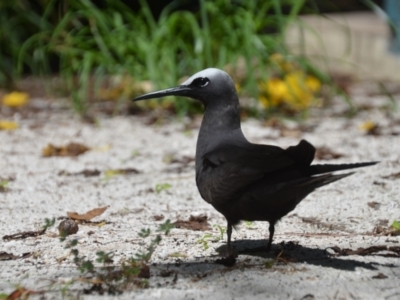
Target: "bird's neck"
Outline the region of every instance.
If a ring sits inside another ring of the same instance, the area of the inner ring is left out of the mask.
[[[204,115],[201,126],[197,143],[196,156],[196,163],[205,154],[221,145],[232,143],[238,144],[247,141],[244,136],[241,129],[239,107],[238,101],[228,105],[213,105],[215,106],[207,105],[205,108]]]

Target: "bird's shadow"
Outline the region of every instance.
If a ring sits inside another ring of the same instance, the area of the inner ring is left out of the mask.
[[[326,267],[348,271],[355,271],[356,267],[372,270],[378,270],[377,266],[382,265],[382,264],[373,262],[363,262],[359,260],[351,259],[350,256],[345,257],[336,257],[328,252],[327,249],[310,248],[310,247],[303,246],[294,242],[290,242],[277,244],[273,244],[272,249],[268,254],[266,251],[266,239],[260,240],[244,240],[234,241],[232,245],[238,255],[247,255],[265,258],[269,258],[273,259],[278,257],[281,252],[283,252],[282,261],[295,262],[293,263],[300,262],[322,267]],[[226,252],[226,246],[224,245],[217,248],[216,251],[221,254]],[[392,264],[384,264],[387,267],[396,267]]]
[[[344,271],[354,271],[358,268],[373,270],[378,270],[380,266],[393,268],[398,266],[390,263],[384,264],[376,262],[364,262],[356,259],[352,259],[351,256],[343,257],[336,257],[323,249],[312,248],[300,245],[294,242],[290,242],[277,244],[273,244],[272,249],[268,254],[265,250],[266,248],[266,239],[260,240],[246,240],[234,241],[232,244],[234,251],[238,256],[236,261],[236,265],[229,265],[230,268],[226,268],[216,263],[226,252],[226,245],[220,246],[215,250],[222,256],[200,257],[192,261],[179,260],[175,263],[160,264],[156,264],[155,268],[162,272],[168,270],[180,273],[191,274],[196,274],[201,277],[199,273],[205,276],[215,271],[226,269],[227,270],[233,270],[237,268],[241,268],[247,265],[246,260],[239,257],[244,255],[268,259],[293,265],[297,263],[304,263],[325,268],[331,268]]]

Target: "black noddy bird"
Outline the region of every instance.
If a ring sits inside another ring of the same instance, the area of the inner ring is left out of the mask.
[[[266,250],[270,251],[273,239],[275,223],[291,211],[309,194],[318,188],[348,176],[354,173],[334,174],[330,172],[369,166],[378,162],[369,162],[332,165],[334,164],[312,165],[316,149],[307,141],[301,140],[299,144],[285,149],[275,146],[250,143],[245,137],[241,129],[238,97],[233,80],[226,72],[213,68],[208,68],[195,74],[179,86],[146,94],[135,98],[134,101],[169,96],[182,96],[196,99],[204,105],[204,115],[198,136],[195,161],[196,167],[196,183],[201,196],[227,219],[227,255],[232,256],[231,241],[232,228],[242,220],[251,221],[269,221],[269,239]]]

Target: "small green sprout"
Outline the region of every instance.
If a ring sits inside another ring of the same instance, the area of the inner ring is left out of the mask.
[[[141,155],[140,151],[136,149],[132,151],[131,156],[132,157],[136,157]]]
[[[281,252],[273,259],[270,259],[266,261],[264,265],[265,267],[265,268],[269,269],[273,267],[274,266],[276,262],[281,261],[282,261],[282,258],[281,257],[283,253],[283,250],[279,251]]]
[[[275,259],[271,259],[267,260],[264,264],[265,268],[269,269],[273,267],[276,261]]]
[[[246,226],[251,228],[252,227],[254,226],[254,222],[250,221],[244,221],[244,222]]]
[[[395,220],[390,227],[393,228],[396,233],[400,232],[400,222],[396,220]]]
[[[186,137],[192,137],[193,135],[192,131],[190,130],[185,130],[184,132],[183,130],[183,135]]]
[[[219,230],[220,236],[219,236],[217,241],[222,240],[224,239],[224,235],[226,232],[226,228],[223,227],[223,226],[216,224],[213,227],[217,228]]]
[[[205,234],[202,238],[197,241],[197,243],[202,244],[204,249],[207,250],[209,248],[208,241],[213,237],[212,235],[208,233],[209,234]]]
[[[155,189],[155,190],[158,195],[161,191],[170,189],[172,187],[171,185],[167,183],[162,183],[164,184],[156,184]]]
[[[0,180],[0,192],[5,192],[7,189],[7,185],[8,187],[9,181],[7,180]]]
[[[103,251],[100,251],[96,252],[97,257],[96,261],[100,263],[106,264],[111,263],[113,262],[112,257],[115,255],[111,252],[109,252],[107,253]]]
[[[169,219],[168,219],[162,224],[161,224],[157,230],[159,232],[164,232],[166,236],[167,235],[168,235],[171,229],[175,228],[175,226],[171,223]]]
[[[138,237],[145,238],[149,236],[151,232],[149,228],[145,229],[141,229],[141,230],[138,235],[140,236]]]
[[[171,253],[167,256],[174,258],[187,258],[188,256],[187,254],[178,252],[175,252]]]
[[[53,226],[54,226],[55,222],[55,218],[49,219],[50,218],[45,218],[45,223],[42,227],[45,232],[48,228],[49,228]]]

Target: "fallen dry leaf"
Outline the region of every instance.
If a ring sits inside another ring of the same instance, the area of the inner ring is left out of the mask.
[[[374,201],[372,202],[368,202],[367,205],[372,208],[376,210],[380,208],[379,207],[382,205],[378,202]]]
[[[371,278],[376,279],[384,279],[389,278],[387,276],[382,273],[379,273]]]
[[[74,157],[82,154],[89,150],[90,150],[90,148],[84,145],[79,143],[74,143],[72,142],[64,146],[60,147],[59,147],[49,144],[42,150],[42,154],[44,157],[59,156],[72,156]]]
[[[32,255],[32,252],[28,252],[24,253],[21,255],[15,255],[11,253],[6,253],[8,252],[1,251],[0,254],[0,261],[9,260],[15,260],[17,259],[26,258]]]
[[[347,248],[343,248],[343,249],[337,246],[331,247],[329,248],[332,249],[336,254],[336,256],[341,256],[358,255],[363,256],[374,255],[388,257],[400,257],[400,247],[383,245],[381,246],[373,246],[365,248],[360,247],[356,250],[354,250]],[[384,252],[385,253],[380,253],[380,252]]]
[[[75,212],[67,212],[68,217],[75,220],[89,220],[102,214],[109,206],[105,206],[105,207],[96,208],[87,212],[84,214],[79,214]]]
[[[29,290],[23,287],[19,287],[11,293],[4,299],[11,300],[24,299],[28,299],[30,295],[40,294],[43,292],[40,292]]]
[[[118,175],[135,174],[141,173],[136,169],[134,168],[126,168],[124,169],[110,169],[105,171],[104,173],[106,177],[106,178],[110,178],[115,176]]]
[[[97,222],[93,222],[94,225],[98,227],[101,227],[109,223],[105,222],[107,221],[103,221],[96,223]]]
[[[7,235],[3,236],[3,240],[13,240],[24,239],[28,237],[36,237],[40,235],[43,235],[46,231],[46,229],[41,229],[43,230],[35,231],[27,231],[10,235]]]
[[[400,179],[400,172],[396,173],[395,173],[385,176],[381,176],[382,178],[387,179]]]
[[[84,171],[72,173],[64,171],[61,171],[57,174],[60,176],[77,176],[82,175],[85,177],[89,177],[98,176],[102,173],[100,171],[96,169],[92,170],[85,169]]]
[[[162,215],[153,215],[153,220],[158,221],[160,221],[164,219],[165,218],[164,215],[160,214]]]
[[[207,221],[207,216],[203,215],[205,216],[190,216],[189,220],[187,221],[182,220],[178,220],[172,224],[177,228],[188,229],[188,230],[201,231],[211,230],[211,228],[208,222]]]
[[[0,130],[13,130],[18,129],[18,123],[10,121],[0,120]]]
[[[281,129],[280,134],[283,137],[287,137],[300,138],[303,132],[298,129],[293,129],[283,128],[285,129]]]
[[[400,235],[400,232],[391,226],[387,227],[388,226],[383,226],[377,225],[373,230],[373,234],[383,235],[386,236],[396,236]]]
[[[380,129],[379,125],[375,123],[372,121],[367,121],[359,125],[359,129],[365,132],[366,134],[371,135],[379,135],[380,133]]]
[[[180,164],[187,165],[190,163],[195,161],[195,159],[193,156],[189,156],[185,155],[181,157],[176,157],[175,155],[171,154],[167,154],[162,159],[164,163],[171,164],[176,163]]]
[[[146,279],[150,278],[150,270],[149,266],[143,263],[142,263],[140,271],[138,275],[139,278],[146,278]]]
[[[19,92],[11,92],[11,93],[4,95],[2,99],[2,104],[6,106],[13,107],[17,107],[25,105],[28,101],[29,95],[25,93]]]
[[[326,147],[321,147],[317,149],[315,154],[315,158],[321,160],[330,160],[339,158],[343,156],[343,154],[338,153]]]

